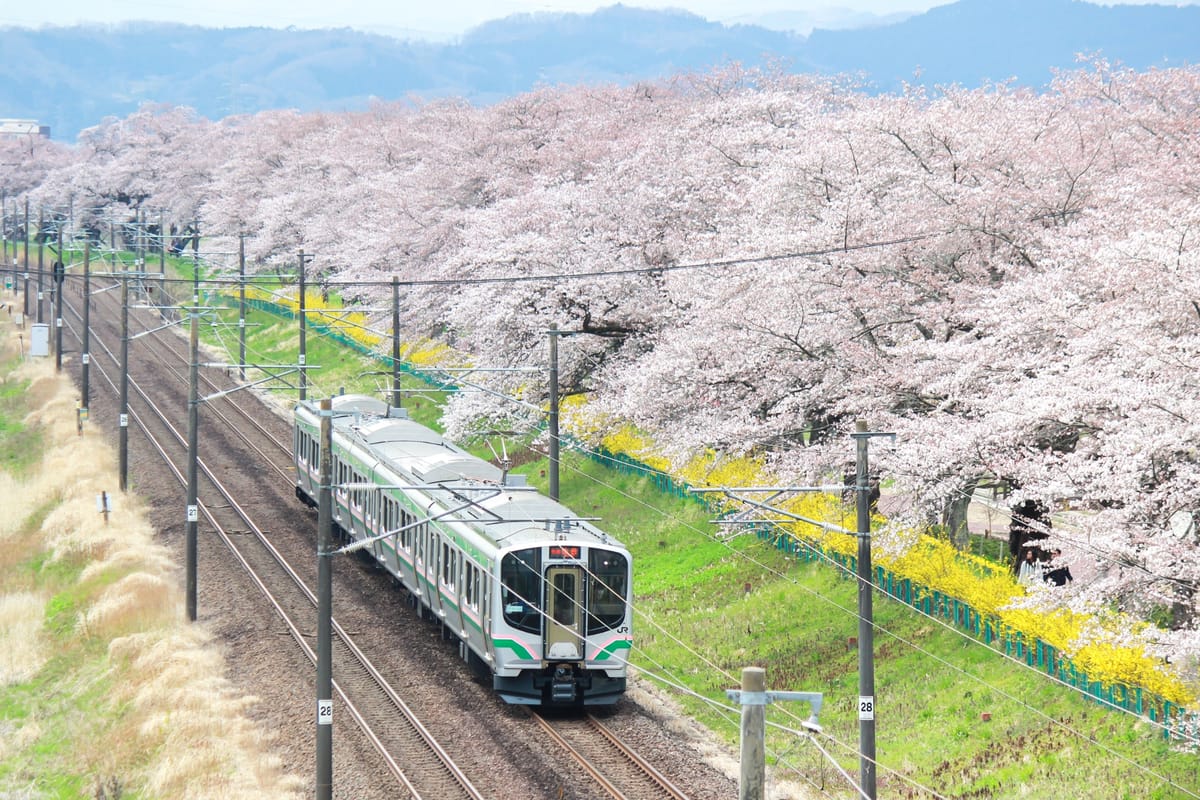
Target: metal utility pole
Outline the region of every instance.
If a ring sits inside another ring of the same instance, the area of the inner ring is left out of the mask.
[[[129,297],[128,274],[122,273],[122,308],[121,315],[120,374],[119,405],[119,487],[122,492],[127,491],[128,455],[128,370],[129,322],[128,317]]]
[[[190,310],[190,352],[188,414],[188,457],[186,521],[186,600],[188,620],[194,622],[197,618],[197,584],[198,488],[198,412],[199,328],[199,308],[194,305]]]
[[[30,309],[29,286],[29,201],[26,197],[24,211],[23,244],[23,261],[24,265],[23,286],[23,315],[28,318]]]
[[[559,331],[556,323],[552,323],[549,332],[549,419],[548,423],[550,440],[549,467],[549,497],[554,500],[559,500],[560,435],[559,427],[558,346]]]
[[[305,268],[306,258],[302,249],[299,253],[299,340],[298,363],[300,368],[298,397],[300,401],[305,401],[307,392],[306,347],[306,297]]]
[[[239,372],[240,380],[245,381],[246,375],[245,371],[246,355],[246,294],[245,271],[245,234],[240,232],[238,257],[239,261],[239,342]]]
[[[160,210],[159,219],[159,256],[160,274],[165,281],[165,263],[167,244],[165,225],[165,216],[164,212]]]
[[[193,306],[198,307],[200,304],[200,274],[198,251],[194,249],[193,254]]]
[[[60,225],[58,232],[58,256],[53,276],[55,304],[55,352],[56,372],[61,372],[62,366],[63,309],[63,288],[65,280],[65,257],[62,244],[62,229]]]
[[[317,699],[317,733],[316,800],[332,800],[332,657],[331,653],[333,540],[332,531],[332,400],[324,397],[320,402],[320,429],[318,523],[318,651],[316,695]]]
[[[37,280],[37,307],[36,322],[40,324],[44,322],[43,308],[44,290],[44,247],[43,238],[44,214],[43,210],[39,209],[38,219],[37,252],[37,267],[38,271]]]
[[[81,415],[86,416],[88,412],[89,404],[90,329],[90,241],[85,241],[84,247],[83,278],[83,305],[81,355],[82,374],[81,381]]]
[[[852,435],[856,442],[856,478],[858,614],[859,682],[858,712],[860,739],[860,784],[863,795],[872,800],[876,799],[875,689],[873,643],[873,572],[871,550],[870,498],[871,490],[869,476],[868,443],[871,438],[880,436],[895,437],[892,433],[868,432],[866,421],[858,420]]]
[[[399,299],[399,277],[393,274],[392,283],[392,328],[393,332],[392,339],[392,406],[397,408],[401,407],[400,360],[400,322]]]

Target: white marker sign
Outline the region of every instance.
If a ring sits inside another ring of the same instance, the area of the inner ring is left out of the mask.
[[[871,721],[875,719],[875,708],[873,696],[859,696],[858,713],[858,719],[861,721]]]

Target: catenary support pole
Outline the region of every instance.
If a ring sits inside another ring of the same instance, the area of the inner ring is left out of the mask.
[[[854,437],[856,444],[856,485],[858,606],[859,688],[858,708],[860,743],[860,786],[865,797],[875,800],[876,794],[875,692],[873,642],[873,583],[871,549],[869,464],[868,459],[868,440],[874,434],[868,433],[866,421],[856,421]]]
[[[119,487],[122,492],[127,491],[128,459],[128,389],[129,367],[128,355],[129,345],[129,277],[127,272],[123,272],[121,282],[121,300],[122,306],[121,317],[120,366],[119,412]]]
[[[299,401],[305,401],[307,393],[306,344],[306,286],[305,277],[306,269],[305,264],[306,258],[302,249],[299,254],[299,269],[298,276],[299,286],[298,309],[299,335],[298,364],[300,368],[299,379]]]
[[[245,233],[239,233],[239,242],[238,258],[239,268],[239,320],[238,324],[239,330],[239,372],[240,380],[244,382],[246,378],[245,366],[246,362],[246,297],[245,254]]]
[[[30,301],[29,274],[30,270],[29,257],[29,242],[30,216],[29,201],[26,197],[24,207],[23,253],[24,273],[24,299],[23,312],[26,317],[30,317],[30,311],[31,305]]]
[[[168,246],[165,225],[165,212],[160,210],[159,219],[159,256],[160,274],[165,281],[165,265],[167,246]]]
[[[559,332],[556,324],[551,324],[549,335],[549,422],[549,485],[548,492],[550,499],[559,500],[560,435],[559,430],[558,339]]]
[[[81,342],[81,410],[85,416],[88,412],[90,399],[89,384],[90,350],[90,241],[85,241],[84,248],[83,273],[83,302]]]
[[[875,624],[871,604],[871,591],[874,586],[871,575],[871,538],[870,473],[868,465],[866,422],[860,420],[853,424],[857,455],[854,473],[854,486],[856,493],[858,544],[858,703],[859,783],[868,799],[875,800]]]
[[[62,371],[63,307],[63,290],[65,279],[66,258],[63,248],[63,231],[60,223],[57,234],[57,246],[58,254],[53,279],[54,285],[53,289],[55,300],[55,356],[56,372]]]
[[[332,532],[332,403],[330,398],[323,398],[320,403],[320,437],[318,511],[318,653],[316,694],[317,698],[317,745],[316,790],[317,800],[330,800],[332,796],[332,658],[331,654],[333,541]]]
[[[186,603],[188,620],[193,622],[197,620],[198,506],[198,411],[199,407],[198,386],[199,356],[199,306],[193,306],[190,310],[190,350],[188,412],[188,451],[185,561],[186,565]]]
[[[44,219],[44,211],[39,208],[38,221],[37,246],[37,307],[36,322],[40,324],[44,323],[43,305],[44,295],[44,245],[43,241]]]
[[[399,298],[399,277],[393,274],[392,282],[392,406],[398,408],[402,407],[400,376],[400,321]]]

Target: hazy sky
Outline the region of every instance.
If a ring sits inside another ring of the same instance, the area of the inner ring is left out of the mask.
[[[248,25],[303,28],[348,27],[390,34],[408,32],[443,37],[457,34],[484,21],[516,13],[545,11],[588,12],[614,4],[617,0],[373,0],[52,0],[48,2],[5,0],[0,11],[0,25],[32,26],[139,20],[169,21],[219,27]],[[924,11],[954,0],[663,0],[624,0],[626,5],[651,8],[683,8],[717,22],[741,21],[770,12],[806,12],[821,21],[843,19],[855,12],[877,14]],[[1185,0],[1166,4],[1194,4],[1200,0]],[[1124,0],[1141,4],[1154,0]]]

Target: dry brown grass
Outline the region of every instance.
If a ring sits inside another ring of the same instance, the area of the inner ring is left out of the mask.
[[[24,481],[0,473],[0,478],[0,604],[0,690],[33,680],[50,658],[71,659],[55,691],[79,697],[56,705],[56,718],[32,715],[17,723],[0,720],[0,760],[34,764],[31,750],[51,737],[71,743],[51,767],[58,772],[116,781],[145,798],[243,799],[300,797],[304,782],[282,772],[279,759],[270,753],[270,733],[257,728],[246,712],[257,700],[239,694],[227,679],[220,651],[202,626],[185,623],[177,569],[155,538],[135,496],[118,494],[107,525],[95,507],[100,491],[116,492],[115,456],[98,430],[76,434],[75,389],[65,377],[53,375],[53,361],[41,360],[20,364],[17,377],[30,381],[30,411],[24,423],[41,427],[47,447],[40,466]],[[46,631],[47,606],[56,594],[71,597],[74,623],[65,634]],[[11,324],[0,318],[0,341],[11,351]],[[71,579],[67,585],[53,584],[54,566]],[[97,686],[106,686],[101,707],[93,706]],[[79,731],[80,717],[103,721]]]
[[[37,593],[18,592],[11,594],[0,595],[0,686],[21,683],[32,679],[48,658],[48,647],[42,632],[46,598]]]

